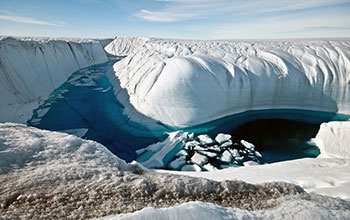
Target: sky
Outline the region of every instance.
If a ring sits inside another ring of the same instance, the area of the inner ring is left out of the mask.
[[[118,36],[139,36],[190,39],[239,39],[284,38],[314,38],[337,37],[350,37],[350,0],[0,0],[0,35],[11,36],[73,37],[88,38],[108,38]]]

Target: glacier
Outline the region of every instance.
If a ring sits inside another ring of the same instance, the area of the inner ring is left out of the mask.
[[[181,128],[195,126],[231,115],[254,110],[269,110],[288,109],[309,110],[350,115],[350,43],[349,39],[319,40],[221,41],[200,41],[157,39],[142,39],[138,41],[138,47],[130,49],[127,57],[114,65],[115,77],[121,85],[116,85],[126,89],[129,96],[130,102],[137,111],[153,119],[169,126]],[[122,41],[124,46],[136,40],[121,39],[106,46],[112,48]],[[135,111],[130,111],[130,116]]]
[[[1,96],[0,103],[0,122],[4,122],[8,121],[25,123],[32,115],[32,111],[45,101],[52,92],[68,79],[72,73],[82,68],[96,64],[107,62],[107,56],[102,46],[101,42],[107,44],[112,40],[101,40],[83,39],[45,38],[13,37],[0,37],[0,92]]]
[[[307,121],[319,118],[322,112],[331,113],[329,118],[342,113],[348,118],[350,112],[349,39],[307,40],[206,41],[173,40],[136,37],[118,37],[114,39],[75,39],[0,37],[0,122],[8,121],[25,123],[32,115],[34,108],[39,117],[48,113],[48,108],[38,108],[72,73],[85,67],[107,62],[109,54],[126,58],[114,64],[114,70],[107,73],[116,96],[123,107],[123,114],[127,115],[126,121],[139,123],[148,128],[134,129],[145,135],[143,129],[159,137],[164,130],[174,131],[173,136],[143,150],[153,152],[147,163],[158,165],[164,163],[163,159],[175,154],[174,148],[184,145],[182,138],[189,132],[202,133],[231,121],[223,117],[249,118],[242,121],[260,118],[260,112],[267,117],[272,115],[295,118]],[[187,167],[182,171],[149,170],[137,162],[127,163],[98,143],[76,137],[85,136],[88,131],[85,127],[61,129],[76,136],[57,132],[47,131],[16,123],[0,123],[0,219],[81,219],[100,218],[104,219],[185,218],[190,211],[193,218],[209,217],[226,219],[234,217],[249,218],[290,218],[349,219],[350,186],[349,121],[324,123],[313,141],[320,147],[321,155],[317,158],[309,158],[262,165],[216,170],[211,167],[203,167],[211,172],[194,172],[201,167]],[[178,168],[183,165],[183,151],[179,151],[179,159],[170,165]],[[204,159],[197,156],[194,162],[202,164]],[[229,138],[221,135],[218,142]],[[186,128],[183,133],[176,128]]]

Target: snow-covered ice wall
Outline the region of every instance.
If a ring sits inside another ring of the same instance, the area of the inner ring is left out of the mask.
[[[251,110],[286,109],[296,109],[321,111],[346,114],[350,114],[350,39],[324,40],[223,41],[189,41],[179,40],[149,39],[142,44],[138,41],[127,57],[114,65],[115,74],[119,79],[122,88],[126,89],[130,97],[131,104],[140,112],[154,119],[171,126],[178,127],[186,127],[200,124],[237,113]],[[124,38],[119,45],[116,40],[106,47],[112,48],[126,47]],[[129,43],[135,39],[131,38]]]
[[[64,39],[34,38],[26,38],[0,37],[0,122],[8,121],[24,123],[31,117],[32,111],[43,101],[47,98],[50,93],[64,82],[74,72],[82,68],[92,65],[103,63],[107,61],[107,56],[101,44],[98,40]]]
[[[320,129],[314,140],[317,145],[320,149],[321,153],[320,157],[346,158],[350,158],[350,121],[339,122],[335,121],[321,124]]]
[[[112,42],[105,46],[105,49],[107,53],[112,54],[116,56],[126,56],[136,49],[142,46],[145,42],[149,40],[149,38],[143,37],[133,37],[119,36],[121,37],[116,37]]]

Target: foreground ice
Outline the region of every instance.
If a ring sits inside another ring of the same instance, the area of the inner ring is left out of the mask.
[[[171,219],[174,214],[174,210],[178,210],[176,216],[180,217],[191,208],[190,216],[198,219],[200,216],[214,217],[219,215],[223,218],[231,216],[231,212],[242,212],[249,216],[258,216],[262,213],[276,213],[272,216],[290,216],[297,214],[306,218],[310,217],[331,218],[335,219],[348,218],[350,202],[343,200],[304,192],[302,188],[291,184],[278,182],[255,185],[247,184],[241,181],[225,181],[219,182],[202,178],[148,172],[136,163],[128,164],[111,153],[101,145],[95,142],[81,139],[68,134],[41,130],[23,125],[9,123],[0,125],[0,219],[86,219],[133,212],[151,206],[157,208],[168,207],[184,203],[185,204],[156,213],[158,209],[149,208],[134,215],[140,218],[148,218],[150,211],[154,217]],[[298,209],[304,205],[310,208],[299,213]],[[190,201],[201,201],[206,203],[185,203]],[[333,167],[333,174],[339,171]],[[231,207],[240,209],[228,209],[222,207]],[[260,178],[255,173],[251,173],[256,178]],[[318,211],[312,216],[311,211]]]
[[[251,110],[272,109],[298,109],[350,114],[350,94],[349,90],[350,74],[350,40],[301,40],[269,41],[194,41],[155,39],[149,39],[142,45],[133,49],[127,57],[114,65],[115,75],[119,79],[121,87],[127,90],[132,105],[140,112],[154,119],[171,126],[182,127],[197,125],[237,113]],[[113,47],[118,41],[112,43],[107,47]]]
[[[305,219],[321,220],[338,219],[346,219],[350,218],[350,211],[339,212],[335,210],[330,210],[329,207],[331,204],[316,204],[308,201],[296,199],[291,199],[290,201],[284,202],[277,208],[265,210],[251,211],[234,208],[227,208],[210,203],[194,202],[190,202],[167,208],[158,209],[149,207],[137,212],[128,214],[124,214],[102,218],[98,220],[142,220],[146,219],[159,220],[190,220],[194,219],[201,220],[215,220],[250,219],[250,220],[259,219],[282,219],[286,220]]]
[[[72,73],[80,69],[91,65],[103,63],[107,61],[107,56],[101,44],[109,42],[111,40],[97,40],[38,38],[26,38],[0,37],[0,92],[1,96],[0,101],[0,122],[8,121],[25,123],[32,115],[32,111],[40,105],[44,100],[48,98],[49,94],[65,82]]]

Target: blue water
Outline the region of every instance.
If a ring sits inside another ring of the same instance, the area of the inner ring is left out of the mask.
[[[88,129],[87,133],[82,137],[84,138],[97,141],[107,147],[111,152],[128,161],[134,160],[136,156],[135,151],[138,149],[143,148],[165,137],[154,134],[155,132],[149,130],[141,124],[130,122],[127,116],[123,113],[124,107],[117,99],[112,88],[111,84],[106,76],[107,71],[111,69],[113,65],[118,60],[112,59],[108,62],[103,64],[91,66],[80,70],[76,72],[62,85],[52,93],[45,103],[35,110],[32,119],[28,121],[28,124],[39,128],[57,131],[72,129],[79,129],[83,128]],[[165,126],[163,130],[167,130]]]
[[[128,161],[134,160],[136,157],[135,151],[165,138],[162,132],[167,132],[177,130],[159,123],[157,132],[150,130],[141,124],[132,121],[123,113],[124,107],[118,100],[114,93],[113,88],[106,75],[118,58],[110,58],[109,62],[103,64],[91,66],[80,70],[72,74],[68,80],[51,94],[49,98],[39,108],[34,111],[33,116],[28,122],[28,124],[39,128],[57,131],[72,129],[79,129],[83,128],[88,129],[83,138],[94,140],[104,145],[112,152],[118,156]],[[282,110],[263,110],[246,112],[227,117],[197,126],[183,129],[182,130],[198,133],[207,133],[213,137],[220,132],[230,132],[235,128],[247,122],[264,118],[290,119],[300,121],[316,124],[329,121],[338,120],[347,120],[349,116],[323,112],[280,109]]]

